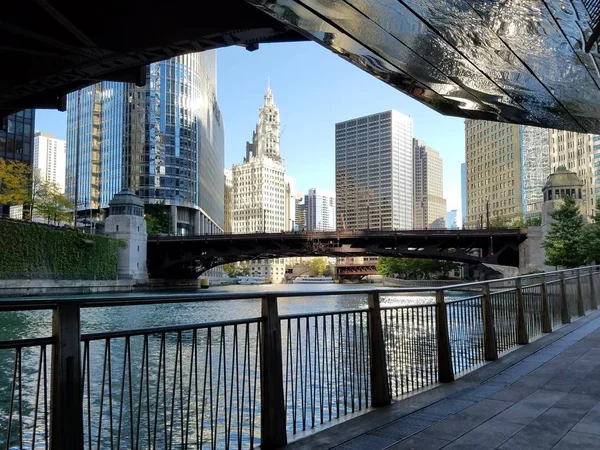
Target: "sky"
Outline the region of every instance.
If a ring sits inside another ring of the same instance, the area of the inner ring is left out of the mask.
[[[460,164],[464,161],[465,155],[463,119],[446,117],[412,99],[313,42],[279,44],[264,44],[256,51],[250,52],[240,47],[225,48],[218,51],[218,100],[225,126],[225,168],[241,163],[245,153],[245,143],[252,138],[269,78],[276,104],[279,108],[282,132],[280,150],[286,166],[286,173],[296,178],[296,190],[304,193],[314,187],[335,191],[335,123],[353,118],[393,109],[413,118],[413,135],[439,151],[444,161],[444,196],[447,200],[448,210],[460,208]],[[36,114],[36,129],[54,134],[57,138],[66,139],[66,113],[38,110]]]

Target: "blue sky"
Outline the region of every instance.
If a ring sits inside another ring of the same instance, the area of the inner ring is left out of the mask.
[[[413,118],[413,137],[425,140],[427,144],[439,150],[444,162],[444,195],[448,201],[448,209],[460,209],[460,165],[464,160],[464,125],[462,119],[446,117],[415,101],[312,42],[262,45],[253,53],[237,47],[218,50],[218,99],[225,126],[225,167],[242,162],[245,151],[245,142],[251,139],[269,77],[276,104],[279,108],[282,125],[281,152],[286,164],[287,173],[296,178],[297,190],[304,192],[313,187],[334,190],[335,174],[334,126],[336,122],[391,109],[395,109]],[[36,129],[54,133],[57,138],[66,138],[66,113],[37,110]]]

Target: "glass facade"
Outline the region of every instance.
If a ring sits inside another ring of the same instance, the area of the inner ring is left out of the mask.
[[[216,98],[216,55],[213,50],[204,53],[188,54],[150,65],[146,86],[142,87],[117,82],[103,82],[68,95],[67,139],[68,165],[67,194],[73,199],[77,198],[78,210],[95,209],[106,209],[111,198],[124,187],[129,187],[146,203],[162,203],[171,207],[172,220],[178,234],[219,232],[223,225],[224,181],[224,141],[223,122]]]
[[[22,161],[27,163],[31,163],[33,158],[33,149],[35,110],[24,110],[15,114],[9,115],[5,120],[5,126],[0,127],[0,158]]]
[[[542,189],[550,172],[549,130],[540,128],[525,126],[520,126],[521,140],[521,167],[522,205],[524,217],[536,216],[541,214],[541,208],[543,200]]]
[[[593,138],[593,143],[594,163],[593,161],[594,169],[595,199],[596,201],[600,200],[600,135],[595,135]]]

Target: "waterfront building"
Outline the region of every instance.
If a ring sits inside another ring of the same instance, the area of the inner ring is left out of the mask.
[[[392,110],[340,122],[335,125],[336,182],[336,215],[337,231],[375,229],[387,230],[402,229],[411,229],[413,225],[413,216],[412,119],[396,111]]]
[[[0,122],[0,158],[19,161],[29,164],[31,164],[33,159],[33,150],[35,111],[27,109],[4,117]],[[0,217],[6,216],[19,219],[23,217],[23,205],[0,205]]]
[[[595,205],[595,188],[597,187],[595,181],[595,172],[599,169],[593,165],[595,158],[594,141],[595,135],[559,130],[550,130],[549,135],[549,141],[550,169],[552,173],[556,172],[559,167],[564,166],[567,170],[575,173],[583,182],[583,199],[586,207],[584,217],[590,217],[594,211]]]
[[[594,177],[594,195],[596,203],[600,198],[600,136],[597,135],[593,137],[593,145],[594,157],[593,161]]]
[[[295,229],[296,215],[295,194],[296,188],[296,183],[294,178],[286,174],[284,178],[285,190],[284,211],[285,209],[285,227],[280,231],[292,231]]]
[[[445,228],[446,210],[446,201],[443,197],[443,161],[438,151],[426,145],[424,141],[413,138],[413,229],[440,228]]]
[[[123,188],[129,188],[146,204],[164,204],[171,217],[170,233],[180,235],[221,233],[224,221],[224,145],[223,122],[217,102],[216,51],[206,51],[201,53],[193,53],[152,64],[148,67],[146,85],[142,87],[120,82],[101,82],[68,95],[67,104],[67,162],[66,193],[76,206],[79,217],[103,216],[113,196]]]
[[[286,176],[284,163],[280,154],[280,125],[279,112],[269,85],[259,112],[259,117],[251,142],[246,142],[246,155],[242,163],[234,166],[232,170],[233,181],[232,196],[232,233],[277,233],[291,230],[295,217],[294,182],[291,177]],[[275,283],[283,281],[285,273],[285,262],[283,258],[276,259],[257,259],[248,262],[252,275],[268,277]]]
[[[295,231],[304,231],[307,229],[307,225],[306,214],[307,214],[306,207],[305,197],[301,192],[296,192],[295,197],[295,212],[296,218],[295,225],[293,229]]]
[[[467,178],[466,163],[461,163],[461,227],[464,228],[466,223],[467,207]]]
[[[541,216],[543,199],[542,189],[550,173],[550,165],[549,144],[550,130],[546,129],[527,126],[521,126],[521,169],[522,201],[524,217],[526,219],[532,217]]]
[[[66,149],[66,141],[54,138],[53,134],[40,132],[36,132],[34,138],[33,170],[39,174],[41,180],[54,183],[58,186],[61,193],[65,193]]]
[[[314,231],[336,231],[336,200],[335,193],[318,188],[313,188],[308,191],[306,198],[306,214],[307,230]]]
[[[224,168],[224,173],[224,229],[225,233],[230,233],[233,231],[232,224],[232,212],[233,178],[233,174],[231,169]]]
[[[503,220],[510,223],[522,217],[521,146],[521,133],[518,125],[486,121],[481,121],[466,119],[465,124],[467,207],[466,214],[466,226],[470,228],[487,226],[487,221]]]
[[[456,209],[447,212],[446,223],[447,230],[448,229],[456,229],[458,228],[457,219],[457,215],[458,213]]]

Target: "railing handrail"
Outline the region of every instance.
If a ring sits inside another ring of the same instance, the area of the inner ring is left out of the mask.
[[[436,292],[442,290],[451,292],[465,289],[515,281],[519,280],[553,276],[579,270],[600,269],[599,264],[577,268],[531,274],[505,278],[441,286],[407,287],[393,287],[354,289],[344,289],[332,291],[274,291],[204,293],[200,292],[184,293],[153,293],[151,298],[144,294],[134,294],[116,297],[114,293],[110,294],[82,295],[23,297],[0,299],[0,311],[17,310],[54,309],[60,305],[67,304],[77,304],[81,307],[88,308],[115,306],[129,306],[174,303],[189,303],[199,301],[211,301],[261,299],[267,296],[274,296],[280,298],[305,297],[309,296],[322,297],[340,295],[367,295],[375,293],[381,294],[402,294]]]

